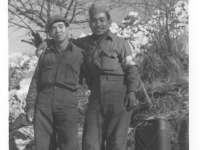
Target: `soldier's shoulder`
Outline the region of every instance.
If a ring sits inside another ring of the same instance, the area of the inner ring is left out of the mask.
[[[116,40],[118,40],[118,41],[123,43],[126,42],[127,42],[124,38],[119,36],[115,35],[116,36]]]
[[[76,45],[76,46],[82,48],[80,49],[85,49],[86,48],[89,36],[90,35],[83,37],[75,39],[72,40],[73,44]]]
[[[76,54],[77,53],[83,54],[84,53],[84,49],[76,44],[72,43],[72,49],[75,50]]]
[[[129,45],[129,44],[128,40],[122,37],[117,36],[116,40],[117,38],[117,43],[122,46],[124,46]]]
[[[112,38],[114,42],[121,43],[123,43],[127,41],[123,38],[119,36],[118,36],[115,34],[111,32],[109,34],[111,38]]]
[[[52,52],[52,48],[50,47],[48,47],[44,50],[40,50],[42,51],[38,54],[35,55],[37,55],[39,59],[43,59],[43,56],[44,58],[47,54]]]
[[[76,43],[83,45],[86,41],[87,42],[90,36],[91,35],[86,35],[88,36],[78,38],[76,39]]]
[[[85,35],[87,36],[77,38],[76,40],[80,41],[84,41],[88,39],[90,36],[91,35]]]

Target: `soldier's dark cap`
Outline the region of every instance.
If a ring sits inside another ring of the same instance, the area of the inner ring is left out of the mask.
[[[108,12],[107,7],[103,5],[92,5],[89,10],[89,16],[90,18],[97,14],[105,12],[105,13]]]
[[[57,15],[50,17],[48,21],[47,22],[47,28],[48,32],[50,29],[52,24],[56,22],[60,22],[60,21],[65,23],[66,26],[69,26],[69,22],[68,21],[64,16],[60,15]]]

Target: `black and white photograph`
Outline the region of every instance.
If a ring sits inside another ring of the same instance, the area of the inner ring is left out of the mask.
[[[198,39],[189,37],[189,18],[198,18],[198,13],[192,13],[193,17],[189,16],[189,11],[193,8],[189,6],[189,0],[8,0],[6,12],[7,16],[6,21],[7,37],[1,36],[2,40],[8,37],[8,48],[5,51],[7,66],[1,61],[1,65],[8,69],[6,77],[8,80],[6,97],[4,98],[7,114],[2,115],[7,125],[6,147],[10,150],[190,150],[198,150],[199,146],[191,146],[191,140],[198,142],[196,137],[190,137],[189,133],[198,134],[197,128],[199,124],[199,113],[193,112],[199,109],[198,94],[190,94],[191,89],[199,89],[198,68],[199,64],[194,61],[200,56],[196,53],[189,58],[189,53],[199,47],[191,46],[193,42],[198,45]],[[197,88],[189,88],[190,78],[194,79],[192,86],[197,84]],[[192,30],[193,35],[199,35],[199,30]],[[195,123],[189,123],[191,113]],[[190,99],[195,99],[192,103],[188,103]],[[193,6],[200,4],[193,1]],[[196,28],[200,27],[196,23]]]

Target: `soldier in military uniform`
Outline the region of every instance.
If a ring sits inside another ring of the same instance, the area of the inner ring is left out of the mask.
[[[134,106],[137,105],[137,101],[135,97],[135,92],[137,92],[139,88],[139,77],[136,65],[133,60],[131,49],[128,43],[123,39],[110,32],[109,28],[111,24],[111,18],[105,6],[93,6],[89,9],[89,15],[90,19],[89,24],[93,34],[73,41],[74,44],[84,49],[86,56],[86,60],[84,70],[87,85],[91,91],[91,95],[89,97],[89,101],[88,108],[86,112],[82,146],[82,150],[126,150],[128,128],[129,128],[130,121]],[[48,47],[44,41],[39,47],[37,51],[39,51]],[[49,40],[47,43],[51,43]]]
[[[78,117],[77,119],[77,100],[73,93],[77,91],[80,86],[80,81],[81,67],[83,60],[83,55],[82,50],[73,44],[68,38],[68,29],[69,23],[63,16],[58,15],[51,17],[48,21],[47,27],[49,34],[53,40],[51,45],[39,58],[38,63],[31,82],[30,86],[29,91],[26,98],[26,107],[28,120],[31,122],[33,118],[35,137],[35,144],[36,150],[57,150],[57,144],[60,150],[77,150]]]
[[[89,11],[90,20],[89,25],[93,33],[93,34],[82,39],[77,40],[76,43],[84,43],[82,46],[86,53],[86,80],[90,88],[91,92],[89,99],[89,105],[86,114],[85,119],[85,123],[83,135],[83,150],[126,150],[127,139],[127,135],[133,108],[137,103],[135,96],[135,92],[137,92],[139,87],[139,78],[136,65],[133,61],[131,50],[129,44],[123,39],[117,36],[110,32],[109,28],[111,24],[110,16],[105,6],[92,6]]]

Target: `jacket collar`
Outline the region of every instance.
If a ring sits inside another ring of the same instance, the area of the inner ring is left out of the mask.
[[[116,36],[117,35],[113,34],[109,29],[108,37],[106,38],[111,38],[109,39],[114,40]]]
[[[67,49],[71,51],[72,53],[74,50],[74,45],[72,41],[71,40],[70,38],[69,41],[69,42],[65,50]],[[51,43],[50,49],[54,51],[54,52],[57,51],[58,51],[55,45],[54,40],[52,44]]]
[[[115,39],[116,35],[114,34],[108,29],[109,31],[107,35],[107,38],[105,39],[109,39],[113,41]],[[94,34],[90,35],[90,36],[92,39],[92,35]]]

